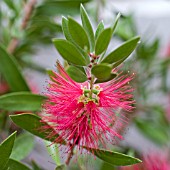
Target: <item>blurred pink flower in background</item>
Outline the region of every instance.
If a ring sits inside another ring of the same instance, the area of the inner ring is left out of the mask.
[[[146,156],[144,156],[143,161],[144,162],[136,165],[124,167],[120,167],[122,168],[119,170],[170,170],[170,162],[167,157],[168,156],[163,155],[159,153],[156,154],[156,153]]]
[[[166,48],[165,52],[165,56],[170,56],[170,41]]]
[[[133,90],[129,84],[133,77],[128,75],[122,75],[108,82],[98,84],[94,84],[92,92],[90,89],[90,85],[88,81],[82,83],[78,83],[72,80],[67,74],[60,64],[58,64],[58,69],[60,74],[53,72],[51,76],[51,80],[47,89],[48,90],[47,94],[48,100],[44,105],[45,111],[42,115],[43,121],[48,122],[51,127],[64,139],[69,143],[69,147],[74,147],[76,144],[80,148],[81,145],[91,148],[99,148],[100,143],[104,147],[106,147],[106,142],[115,143],[116,139],[122,139],[123,137],[119,134],[118,129],[125,125],[127,121],[126,117],[122,113],[122,111],[127,111],[129,112],[133,110],[132,104],[134,103],[133,96],[131,93]],[[61,138],[57,138],[54,142],[58,142]]]

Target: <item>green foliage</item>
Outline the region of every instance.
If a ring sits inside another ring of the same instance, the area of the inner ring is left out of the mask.
[[[119,12],[116,17],[115,21],[112,28],[112,34],[113,34],[115,30],[121,15]]]
[[[68,24],[69,32],[74,42],[83,49],[87,51],[89,51],[90,46],[89,43],[88,37],[87,34],[82,26],[73,19],[71,18],[68,19]]]
[[[66,40],[58,39],[53,39],[53,42],[56,48],[62,57],[68,61],[69,62],[76,65],[85,66],[88,64],[84,57],[79,51],[73,44]]]
[[[15,160],[19,161],[23,159],[27,156],[28,156],[31,151],[33,150],[34,146],[34,136],[28,133],[24,133],[20,135],[16,138],[14,145],[12,153],[10,157],[11,158]]]
[[[24,129],[36,136],[37,136],[43,139],[48,140],[53,142],[58,136],[54,130],[46,123],[41,120],[41,118],[34,114],[22,113],[24,114],[11,115],[10,117],[14,123],[23,129]],[[50,137],[52,138],[48,138],[48,137],[51,133],[57,135]],[[63,141],[61,137],[61,143],[63,144],[65,143],[64,140]],[[46,130],[44,131],[43,127],[44,128],[45,126]]]
[[[114,166],[121,166],[132,165],[138,163],[142,162],[141,161],[141,160],[138,159],[131,156],[130,156],[120,153],[112,151],[102,150],[99,149],[85,148],[86,149],[102,160]]]
[[[136,48],[138,41],[139,43],[140,37],[135,37],[127,41],[116,49],[116,50],[113,51],[107,56],[102,60],[102,63],[111,63],[109,64],[115,63],[121,60],[125,60],[133,51]]]
[[[64,17],[62,19],[62,26],[63,32],[67,40],[54,39],[54,44],[61,56],[67,61],[69,65],[71,64],[79,66],[83,68],[82,66],[87,66],[92,67],[91,72],[95,78],[97,78],[95,83],[99,83],[109,81],[115,78],[118,74],[111,73],[112,69],[122,63],[133,51],[135,49],[140,38],[139,37],[135,37],[131,39],[123,44],[118,48],[105,57],[105,54],[114,32],[118,23],[119,17],[120,19],[120,14],[118,14],[112,26],[105,29],[102,20],[99,24],[95,33],[93,32],[93,28],[88,15],[82,4],[80,8],[82,26],[73,19],[69,17],[68,19]],[[83,82],[87,80],[87,76],[76,67],[72,66],[67,66],[67,72],[71,78],[77,82]],[[108,64],[102,64],[106,62]],[[113,65],[107,65],[111,63]],[[91,57],[91,62],[89,61]]]
[[[91,71],[94,76],[95,74],[95,77],[99,79],[106,80],[110,77],[112,69],[112,66],[108,64],[97,64],[99,65],[95,65],[92,69]]]
[[[87,33],[89,38],[90,44],[90,51],[93,51],[94,49],[94,44],[95,42],[93,30],[89,17],[84,7],[83,6],[82,4],[80,8],[82,22],[83,26]]]
[[[67,67],[69,68],[66,69],[66,71],[68,74],[74,81],[79,82],[85,82],[87,79],[87,77],[83,71],[82,71],[78,68],[74,66],[71,65]]]
[[[6,166],[9,160],[9,158],[11,154],[14,143],[15,138],[16,134],[16,132],[14,132],[14,133],[10,135],[7,139],[2,142],[0,146],[0,166],[2,170],[6,170]]]
[[[111,39],[112,31],[112,29],[111,28],[107,28],[103,30],[99,35],[96,41],[95,48],[95,54],[98,55],[104,52],[107,48]]]
[[[117,74],[115,73],[110,73],[109,77],[101,79],[98,78],[95,82],[96,83],[101,83],[109,81],[117,77]]]
[[[102,20],[98,25],[95,33],[95,40],[97,40],[97,39],[100,34],[104,29],[104,24]]]
[[[66,39],[69,41],[73,42],[72,38],[69,31],[68,24],[68,19],[64,17],[62,17],[62,29]]]
[[[24,79],[19,66],[17,62],[14,57],[14,56],[9,55],[6,50],[1,44],[0,47],[0,71],[8,83],[9,87],[10,87],[11,91],[17,92],[18,91],[29,91],[29,88],[25,80]]]
[[[101,170],[115,170],[116,168],[110,164],[105,162],[104,161],[100,169]]]
[[[27,92],[15,92],[11,93],[0,96],[0,109],[6,110],[9,111],[39,111],[41,109],[41,105],[42,103],[46,98],[45,96],[41,96],[41,95],[34,94]]]

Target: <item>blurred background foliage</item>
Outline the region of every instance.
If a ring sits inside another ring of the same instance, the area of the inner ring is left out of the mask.
[[[8,62],[3,60],[1,57],[3,50],[1,50],[0,59],[0,94],[3,95],[12,92],[32,91],[34,93],[38,92],[33,88],[24,71],[26,67],[46,75],[46,68],[39,63],[34,61],[34,55],[39,48],[48,48],[51,43],[51,39],[57,36],[61,36],[61,15],[72,15],[76,16],[79,12],[80,3],[84,3],[86,5],[94,24],[94,25],[103,18],[103,12],[108,2],[104,0],[97,1],[81,0],[41,0],[37,1],[17,0],[13,1],[9,0],[0,1],[0,44],[15,60],[17,68],[22,76],[18,76],[18,72],[14,69],[8,68],[8,66],[3,64]],[[135,73],[135,78],[133,84],[136,103],[136,108],[133,114],[129,116],[130,122],[128,132],[132,128],[137,129],[137,133],[138,133],[147,139],[145,143],[153,144],[158,151],[169,152],[170,130],[170,85],[169,81],[170,73],[170,48],[168,45],[165,53],[160,52],[164,50],[161,45],[161,37],[154,37],[148,38],[147,31],[141,38],[141,42],[131,56],[123,65],[122,68],[125,72]],[[37,163],[33,160],[31,161],[27,159],[35,144],[34,137],[18,128],[14,125],[8,117],[8,115],[22,113],[18,110],[12,109],[7,110],[2,107],[3,100],[0,98],[0,140],[1,142],[9,135],[16,130],[18,130],[18,136],[15,142],[11,158],[12,158],[18,161],[22,160],[35,170],[41,170],[42,161]],[[115,33],[116,39],[112,40],[118,42],[123,42],[139,34],[136,22],[134,18],[133,14],[122,14]],[[124,144],[120,143],[113,149],[135,156],[142,157],[145,144],[142,146],[136,147],[132,144],[126,143]],[[117,168],[100,162],[97,158],[88,169],[112,170]],[[76,166],[73,160],[70,169],[83,169],[87,166],[84,160],[88,158],[86,157],[78,159]],[[49,151],[50,155],[54,158],[56,165],[60,164],[59,158],[56,156],[58,152],[54,146],[54,149]],[[15,84],[18,84],[17,88],[11,89],[14,82],[11,77],[17,77]],[[117,9],[111,10],[112,18],[116,17]],[[25,7],[28,2],[32,2],[32,6],[31,9],[26,9]],[[27,10],[32,10],[28,18],[24,18]],[[135,134],[133,135],[134,143],[137,141]],[[36,108],[40,108],[39,103],[37,103]],[[9,71],[5,75],[3,70]],[[33,111],[26,107],[26,111]],[[22,84],[20,89],[19,84]],[[48,58],[48,52],[46,55]],[[62,169],[62,166],[58,168]],[[23,91],[23,86],[25,87]]]

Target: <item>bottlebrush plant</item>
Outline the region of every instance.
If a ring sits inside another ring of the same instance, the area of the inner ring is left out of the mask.
[[[111,151],[100,150],[100,145],[107,149],[106,142],[115,143],[117,138],[122,139],[122,137],[119,131],[127,122],[125,114],[123,114],[124,111],[128,112],[132,111],[134,102],[132,94],[131,94],[133,90],[128,83],[132,80],[133,75],[123,75],[123,73],[119,73],[118,67],[133,51],[137,45],[140,39],[139,37],[134,37],[105,56],[109,44],[120,16],[119,13],[112,27],[104,28],[103,21],[99,24],[95,33],[95,35],[88,16],[83,6],[80,9],[81,12],[82,26],[80,24],[70,17],[66,18],[62,17],[62,27],[66,40],[54,38],[53,42],[60,55],[67,61],[66,71],[58,62],[57,65],[58,73],[51,71],[49,72],[51,80],[49,82],[46,95],[48,99],[44,105],[44,112],[42,116],[42,120],[50,124],[50,127],[43,126],[45,130],[53,129],[53,132],[48,135],[48,138],[53,138],[58,135],[53,142],[56,143],[61,143],[65,139],[69,154],[66,164],[68,164],[73,153],[74,147],[76,147],[80,150],[85,149],[101,158],[108,152],[111,156]],[[112,164],[118,165],[122,164],[126,165],[125,161],[121,162],[116,162]],[[111,162],[106,159],[105,161]]]
[[[115,144],[119,139],[123,139],[123,135],[121,132],[126,126],[128,122],[126,115],[133,111],[134,106],[133,89],[129,83],[134,77],[134,73],[124,74],[120,68],[120,64],[126,60],[136,47],[141,37],[136,36],[125,42],[117,48],[110,52],[107,51],[108,47],[117,25],[120,15],[118,14],[114,23],[111,27],[105,28],[103,22],[99,22],[95,34],[87,13],[82,4],[80,8],[82,25],[70,17],[66,18],[62,17],[62,28],[66,39],[53,38],[53,42],[57,50],[65,61],[66,65],[64,69],[58,61],[57,64],[58,73],[50,70],[48,72],[50,76],[49,84],[45,96],[20,91],[18,86],[12,86],[13,80],[20,79],[23,91],[30,91],[22,76],[17,69],[15,60],[8,54],[3,46],[0,49],[0,53],[6,57],[1,57],[5,63],[7,58],[10,66],[18,74],[12,79],[6,79],[10,83],[11,87],[15,92],[11,94],[6,94],[0,97],[0,108],[9,111],[31,111],[35,113],[24,113],[10,116],[13,122],[21,128],[43,139],[50,141],[52,145],[56,145],[67,148],[65,154],[69,153],[63,165],[56,161],[58,165],[55,169],[64,169],[66,165],[69,165],[70,161],[74,154],[76,149],[83,153],[83,150],[97,157],[113,166],[123,166],[135,164],[141,162],[140,160],[131,156],[111,150],[108,143]],[[0,146],[0,164],[4,170],[13,167],[24,170],[29,170],[29,167],[25,166],[14,159],[12,148],[15,147],[14,142],[16,133],[12,133]],[[7,78],[7,70],[1,70]],[[36,113],[41,110],[43,112],[36,115]],[[40,108],[43,102],[43,109]],[[33,163],[35,167],[37,166]]]

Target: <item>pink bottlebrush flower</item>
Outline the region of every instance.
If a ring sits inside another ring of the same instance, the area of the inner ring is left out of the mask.
[[[143,159],[143,163],[138,164],[138,165],[129,166],[125,167],[122,167],[121,170],[170,170],[170,163],[167,158],[167,157],[164,156],[160,154],[151,154],[153,155],[145,156]]]
[[[103,147],[106,147],[107,140],[111,143],[115,142],[115,139],[122,139],[123,137],[119,134],[118,130],[127,123],[126,117],[120,114],[120,112],[125,111],[131,112],[133,108],[132,105],[135,102],[132,100],[133,96],[131,93],[133,90],[128,83],[130,81],[133,79],[133,76],[121,75],[114,79],[108,82],[98,84],[94,84],[92,90],[90,90],[90,83],[87,81],[83,83],[78,83],[72,80],[64,70],[60,64],[58,64],[59,73],[54,72],[51,76],[51,81],[49,81],[49,85],[47,95],[48,99],[44,105],[45,113],[41,114],[43,121],[48,122],[51,127],[70,145],[73,146],[77,145],[80,149],[80,146],[84,146],[97,149],[101,143]],[[55,142],[59,142],[60,138],[56,138]],[[56,134],[52,134],[50,137],[54,136]]]

